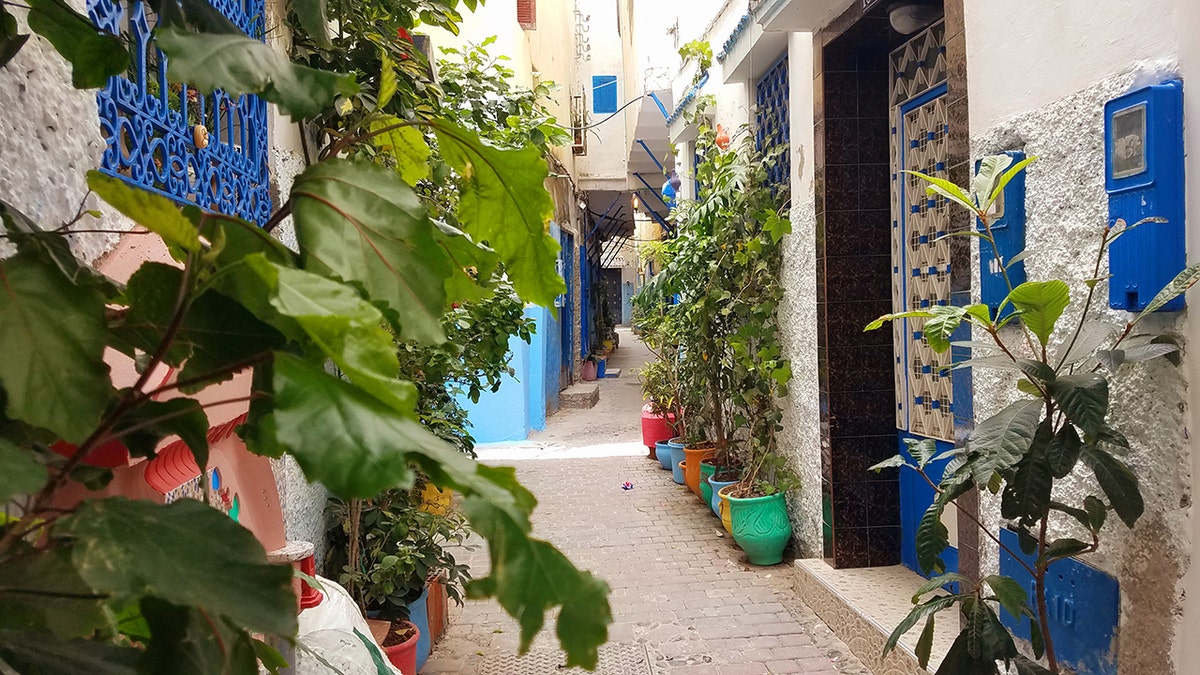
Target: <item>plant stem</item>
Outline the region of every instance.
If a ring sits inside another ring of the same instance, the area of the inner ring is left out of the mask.
[[[1085,301],[1084,307],[1071,339],[1061,356],[1058,364],[1055,368],[1056,373],[1060,371],[1065,364],[1080,335],[1094,297],[1096,283],[1091,283],[1089,287]],[[1093,269],[1092,280],[1098,279],[1104,253],[1108,240],[1108,230],[1106,226],[1097,254]]]
[[[268,233],[272,232],[287,216],[291,214],[291,199],[289,198],[271,217],[264,225],[262,229]]]
[[[1045,586],[1046,565],[1039,564],[1034,575],[1035,581],[1035,591],[1039,617],[1040,628],[1043,634],[1043,638],[1048,665],[1051,672],[1057,675],[1059,671],[1057,663],[1048,620],[1048,611],[1046,599]],[[1046,546],[1046,537],[1048,522],[1048,518],[1042,517],[1038,542],[1039,559],[1044,553]]]

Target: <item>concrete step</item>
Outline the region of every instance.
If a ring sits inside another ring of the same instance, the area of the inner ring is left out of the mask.
[[[583,382],[571,386],[560,393],[560,408],[567,408],[588,409],[594,407],[599,399],[599,386],[597,382]]]
[[[619,378],[621,376],[622,370],[621,368],[606,368],[605,379],[615,378]]]
[[[794,562],[794,587],[801,600],[811,608],[873,673],[886,673],[890,675],[925,675],[936,670],[957,635],[958,624],[948,614],[937,623],[928,671],[919,667],[914,652],[924,621],[902,638],[896,650],[883,659],[881,655],[888,637],[912,607],[911,596],[926,580],[903,566],[850,569],[834,569],[821,559],[801,559]]]

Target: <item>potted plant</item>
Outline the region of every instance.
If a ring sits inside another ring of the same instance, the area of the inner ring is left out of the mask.
[[[368,500],[330,500],[334,524],[330,532],[330,553],[327,565],[355,599],[367,618],[389,622],[385,640],[381,643],[392,662],[403,669],[411,656],[418,669],[428,656],[431,644],[425,603],[430,583],[442,584],[451,599],[461,605],[463,587],[470,578],[469,568],[456,562],[448,547],[462,545],[468,533],[464,517],[453,510],[445,514],[432,513],[421,508],[421,499],[416,490],[393,489]],[[402,638],[414,637],[411,644]]]

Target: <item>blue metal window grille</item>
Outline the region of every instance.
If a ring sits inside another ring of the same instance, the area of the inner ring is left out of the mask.
[[[597,75],[592,77],[593,95],[593,112],[597,114],[610,114],[618,111],[618,78],[613,75]]]
[[[187,85],[171,85],[166,78],[167,57],[152,44],[151,32],[157,20],[152,10],[139,0],[129,4],[116,0],[88,0],[88,15],[101,29],[129,35],[133,64],[128,75],[113,77],[97,95],[101,130],[107,145],[101,161],[102,171],[173,199],[261,224],[265,223],[271,214],[268,167],[267,102],[253,95],[233,97],[219,90],[205,96]],[[265,36],[264,0],[210,0],[213,6],[248,35],[261,40]],[[207,146],[196,139],[207,134]]]
[[[789,103],[788,58],[786,54],[760,78],[756,87],[756,148],[761,152],[780,145],[790,144]],[[787,190],[790,185],[790,152],[780,154],[777,161],[768,171],[768,182],[776,190],[782,190],[788,197]]]

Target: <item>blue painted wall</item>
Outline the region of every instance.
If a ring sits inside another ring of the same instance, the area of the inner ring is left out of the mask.
[[[478,443],[486,443],[525,440],[532,430],[544,430],[548,414],[559,408],[559,375],[562,352],[559,322],[548,308],[533,306],[525,310],[525,315],[535,321],[535,332],[529,345],[515,337],[510,339],[510,366],[515,372],[515,376],[505,376],[498,392],[483,392],[478,403],[473,404],[464,396],[460,400],[467,410],[472,432]]]
[[[513,336],[509,341],[510,355],[509,365],[515,371],[515,375],[507,375],[503,378],[500,389],[496,393],[486,392],[480,396],[478,403],[472,403],[464,394],[459,400],[468,412],[468,419],[472,427],[471,431],[478,443],[525,440],[528,436],[530,428],[529,366],[531,346],[518,338]]]

